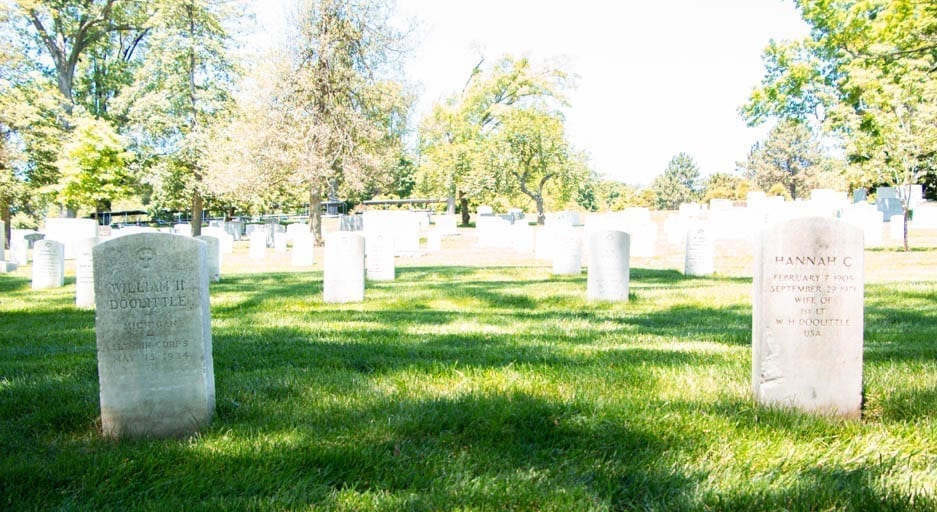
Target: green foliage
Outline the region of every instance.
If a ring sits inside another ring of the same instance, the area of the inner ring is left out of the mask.
[[[145,166],[146,182],[155,188],[156,208],[166,208],[183,203],[192,203],[194,217],[200,214],[201,201],[206,192],[202,183],[211,126],[222,118],[232,101],[230,91],[234,86],[235,72],[228,51],[231,40],[224,23],[237,15],[229,4],[220,0],[171,0],[161,2],[147,26],[149,32],[142,53],[143,62],[136,71],[133,86],[126,88],[115,102],[127,118],[141,164]],[[185,187],[176,186],[184,181]]]
[[[0,275],[0,502],[8,510],[455,510],[933,510],[937,505],[935,465],[937,346],[937,285],[927,280],[867,284],[863,421],[847,422],[755,405],[750,395],[751,279],[727,277],[687,278],[674,270],[631,269],[632,298],[626,305],[585,301],[585,277],[555,278],[544,267],[400,267],[394,283],[370,283],[365,304],[323,304],[320,273],[228,274],[211,288],[213,352],[217,394],[216,418],[200,434],[187,439],[116,442],[101,437],[93,312],[74,309],[74,284],[40,293],[29,289],[28,274]]]
[[[703,187],[704,192],[702,196],[702,202],[708,204],[711,199],[718,199],[745,200],[749,191],[751,190],[751,182],[744,178],[732,174],[724,173],[714,173],[708,177]]]
[[[81,115],[73,120],[73,126],[68,139],[63,145],[58,165],[62,175],[55,187],[60,202],[76,209],[81,206],[89,207],[98,211],[109,210],[112,201],[129,196],[133,193],[135,183],[127,165],[133,158],[133,154],[127,151],[124,143],[108,122]]]
[[[784,197],[787,201],[793,200],[790,194],[789,188],[782,183],[778,182],[779,183],[775,183],[769,187],[766,194],[769,196],[779,196]]]
[[[664,172],[653,180],[651,187],[655,196],[656,207],[661,210],[675,210],[683,203],[693,202],[699,199],[700,173],[697,165],[690,155],[683,153],[679,153],[672,158]]]
[[[771,45],[765,52],[766,74],[761,86],[754,91],[742,113],[752,124],[773,117],[803,121],[808,111],[813,111],[826,130],[841,139],[849,164],[847,175],[851,187],[885,183],[896,186],[918,183],[933,165],[937,149],[937,54],[933,50],[937,44],[937,12],[932,3],[913,0],[798,0],[803,19],[812,27],[811,37],[805,41]],[[902,199],[907,215],[909,197]]]
[[[556,108],[564,103],[563,92],[567,84],[567,76],[561,69],[534,66],[528,59],[505,56],[488,69],[482,68],[483,60],[473,69],[466,87],[461,93],[435,105],[433,111],[420,122],[420,166],[417,180],[422,193],[435,196],[460,197],[477,201],[491,201],[499,194],[510,197],[519,191],[533,200],[538,210],[547,198],[543,194],[551,180],[559,201],[568,201],[576,187],[566,176],[582,174],[574,169],[583,167],[583,158],[572,158],[562,127],[563,121]],[[525,161],[536,152],[537,140],[543,141],[542,150],[535,160]],[[542,187],[539,180],[549,175]]]
[[[809,191],[817,185],[824,159],[817,141],[805,123],[785,119],[780,121],[771,129],[766,140],[754,145],[746,161],[739,164],[746,177],[758,188],[766,190],[779,182],[788,190],[784,195],[794,199],[809,197]]]

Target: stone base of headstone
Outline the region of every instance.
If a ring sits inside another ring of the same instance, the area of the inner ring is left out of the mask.
[[[10,261],[0,261],[0,273],[7,273],[15,271],[17,268],[17,263]]]

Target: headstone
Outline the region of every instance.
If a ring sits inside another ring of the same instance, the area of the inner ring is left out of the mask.
[[[363,213],[363,230],[366,236],[375,233],[382,233],[391,236],[394,241],[394,251],[396,256],[414,256],[420,254],[420,214],[408,211],[391,211],[370,210]]]
[[[274,232],[274,253],[283,253],[287,252],[288,241],[287,232]]]
[[[249,233],[249,259],[260,260],[265,259],[267,246],[266,244],[267,236],[265,230],[254,230]]]
[[[97,236],[97,222],[93,219],[61,218],[47,218],[45,221],[45,239],[54,240],[58,241],[64,245],[65,259],[71,260],[75,258],[75,252],[77,241]]]
[[[219,282],[221,274],[221,264],[222,260],[221,251],[221,244],[219,239],[213,236],[205,235],[201,235],[194,238],[206,243],[206,262],[208,275],[211,282]]]
[[[442,237],[440,229],[437,227],[433,227],[435,228],[428,229],[426,234],[427,238],[427,252],[439,252],[441,249],[441,237]]]
[[[244,223],[240,220],[234,220],[230,221],[226,221],[223,226],[226,232],[232,236],[233,241],[240,241],[244,232]]]
[[[187,223],[179,223],[172,226],[172,234],[183,236],[191,236],[192,232],[192,228],[191,224]]]
[[[362,302],[364,298],[365,271],[364,267],[365,257],[365,237],[359,233],[339,231],[326,235],[323,262],[323,292],[324,302],[331,303]]]
[[[379,281],[391,281],[395,279],[395,262],[394,258],[395,248],[394,238],[389,234],[377,232],[367,232],[365,239],[365,251],[366,257],[365,262],[367,279]]]
[[[233,246],[234,238],[222,227],[207,227],[202,230],[203,235],[217,238],[219,242],[221,254],[233,254]]]
[[[704,276],[714,274],[714,242],[710,232],[705,224],[701,223],[694,223],[689,226],[686,233],[685,269],[684,274],[690,276]]]
[[[487,205],[479,205],[476,212],[478,216],[488,216],[493,215],[493,209],[491,206]]]
[[[855,203],[866,202],[867,196],[867,190],[864,188],[858,188],[853,191],[853,198],[852,202]]]
[[[6,273],[14,271],[17,267],[16,263],[12,261],[8,261],[4,259],[6,240],[5,224],[0,220],[0,273]]]
[[[117,438],[163,438],[191,434],[210,422],[214,411],[215,394],[211,337],[206,244],[190,238],[159,233],[142,233],[122,237],[98,244],[93,250],[96,306],[96,330],[102,426],[105,436]]]
[[[902,214],[891,216],[888,220],[889,228],[888,226],[889,235],[892,240],[904,240],[904,215]]]
[[[858,419],[861,412],[863,332],[864,320],[863,234],[860,229],[835,219],[806,218],[793,220],[763,229],[755,242],[753,304],[753,394],[761,404],[788,406],[802,410]]]
[[[293,239],[293,245],[291,257],[291,265],[301,267],[312,266],[314,263],[314,255],[315,237],[310,233],[296,233]]]
[[[83,308],[94,308],[95,304],[94,285],[93,258],[93,247],[101,241],[97,236],[79,241],[76,245],[75,274],[76,293],[75,297],[76,307]]]
[[[31,234],[39,234],[38,232],[26,229],[11,229],[10,251],[12,255],[11,260],[20,265],[26,265],[29,261],[29,251],[31,244],[26,237]]]
[[[530,255],[534,253],[535,249],[535,232],[533,227],[525,222],[518,222],[511,226],[509,231],[509,235],[512,241],[512,248],[518,253],[526,255]]]
[[[557,275],[577,275],[581,274],[582,266],[582,244],[580,231],[574,228],[567,228],[563,229],[558,229],[554,232],[556,236],[553,247],[552,264],[552,274]]]
[[[363,215],[348,215],[342,214],[340,217],[340,231],[363,231]]]
[[[629,296],[630,266],[630,237],[627,233],[617,230],[604,230],[591,233],[589,239],[589,250],[587,284],[587,297],[592,300],[615,301],[627,301]]]
[[[454,235],[458,233],[457,224],[457,219],[455,215],[438,215],[434,217],[434,221],[437,228],[443,236]]]
[[[60,287],[64,285],[64,244],[53,240],[40,240],[35,243],[33,255],[32,280],[32,289],[36,290]]]
[[[266,235],[266,247],[271,248],[275,248],[275,234],[279,231],[281,227],[278,220],[274,219],[268,219],[264,224],[265,231]]]

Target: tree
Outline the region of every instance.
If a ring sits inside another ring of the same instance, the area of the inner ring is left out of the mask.
[[[469,222],[469,199],[496,195],[498,191],[497,176],[487,162],[493,139],[491,135],[502,121],[504,113],[516,108],[536,107],[544,108],[552,104],[565,105],[562,93],[568,85],[568,76],[558,68],[533,65],[528,59],[505,56],[488,69],[483,68],[484,58],[474,67],[466,84],[461,92],[434,106],[433,111],[422,120],[420,128],[420,162],[418,182],[423,192],[444,195],[449,198],[451,213],[456,199],[460,203],[463,225]]]
[[[687,153],[679,153],[672,158],[663,174],[655,178],[651,184],[651,189],[655,192],[657,208],[663,210],[676,210],[681,203],[693,202],[699,198],[699,190],[700,172],[694,160]]]
[[[152,9],[150,3],[113,0],[62,0],[54,1],[16,0],[0,3],[0,25],[4,36],[3,45],[28,58],[22,60],[16,69],[14,102],[18,104],[13,130],[26,147],[25,182],[33,190],[50,189],[59,179],[57,161],[62,141],[68,138],[72,125],[71,114],[79,115],[82,107],[96,117],[105,115],[109,101],[119,89],[128,83],[135,50],[146,33],[140,26]],[[64,215],[75,215],[75,210],[65,208]]]
[[[308,199],[310,229],[318,243],[322,244],[321,209],[323,193],[333,187],[345,190],[360,190],[378,183],[382,189],[388,188],[393,177],[392,169],[399,165],[407,116],[412,100],[398,74],[401,69],[400,60],[406,53],[405,35],[386,23],[391,13],[385,3],[369,0],[304,0],[299,3],[292,47],[268,57],[273,75],[266,92],[257,102],[265,107],[259,118],[251,161],[263,168],[264,182],[294,190],[304,190]]]
[[[720,199],[743,200],[747,198],[747,194],[751,189],[751,181],[736,175],[727,173],[713,173],[707,178],[703,187],[702,202],[707,203],[713,199]]]
[[[95,209],[96,218],[100,219],[102,210],[110,210],[112,201],[131,195],[134,190],[134,183],[128,169],[128,164],[133,155],[125,149],[124,143],[108,122],[88,116],[83,116],[75,120],[75,125],[62,149],[62,153],[58,165],[61,171],[62,178],[55,187],[61,202],[76,209],[80,206],[89,206]]]
[[[741,112],[751,123],[759,123],[770,117],[803,120],[810,111],[827,131],[841,138],[849,164],[850,181],[854,184],[885,182],[903,191],[923,178],[937,154],[937,108],[937,89],[934,72],[937,67],[937,5],[913,0],[873,0],[858,2],[843,0],[797,0],[802,16],[812,28],[811,37],[803,41],[773,45],[765,52],[766,76]],[[908,248],[907,223],[910,197],[904,197],[905,244]]]
[[[758,189],[767,190],[776,184],[783,184],[789,197],[793,199],[807,197],[809,191],[815,183],[821,168],[823,157],[818,143],[804,122],[784,119],[778,122],[769,133],[766,140],[755,144],[745,162],[739,164],[745,175]]]
[[[562,116],[558,113],[534,107],[511,109],[499,114],[500,120],[492,136],[492,168],[488,171],[498,177],[499,189],[508,193],[515,188],[534,201],[537,214],[537,224],[545,224],[544,195],[547,183],[573,184],[570,148],[565,136]]]
[[[144,48],[144,62],[138,69],[135,84],[125,90],[119,100],[133,129],[137,151],[143,154],[142,162],[148,166],[148,181],[157,191],[155,195],[166,205],[177,206],[186,202],[191,208],[192,236],[200,235],[205,193],[203,182],[208,133],[212,124],[224,115],[231,102],[230,90],[234,84],[235,71],[228,55],[228,46],[232,43],[224,24],[235,14],[223,0],[167,0],[160,3],[149,27],[150,33]]]

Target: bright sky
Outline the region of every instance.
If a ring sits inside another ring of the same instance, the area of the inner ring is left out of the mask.
[[[561,59],[563,69],[578,76],[576,89],[571,92],[566,128],[574,145],[590,154],[592,167],[598,172],[631,184],[645,185],[664,170],[672,156],[685,151],[697,162],[703,175],[734,170],[736,161],[743,160],[753,143],[763,138],[768,128],[748,128],[736,112],[762,77],[761,52],[771,39],[795,39],[807,35],[807,27],[798,16],[792,0],[471,0],[396,0],[401,15],[419,22],[418,46],[408,69],[408,79],[421,87],[416,116],[428,112],[433,103],[460,90],[482,54],[491,63],[505,54],[525,55],[539,62]]]

